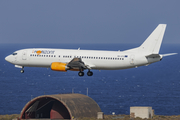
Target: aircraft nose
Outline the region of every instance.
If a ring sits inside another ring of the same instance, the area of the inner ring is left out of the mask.
[[[10,56],[6,56],[8,57],[5,57],[5,60],[9,62],[10,62]]]

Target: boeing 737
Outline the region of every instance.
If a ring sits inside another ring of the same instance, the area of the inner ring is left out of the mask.
[[[68,70],[75,71],[79,71],[78,74],[80,76],[84,76],[84,70],[88,70],[87,74],[88,76],[92,76],[93,74],[92,69],[101,70],[116,70],[121,69],[136,68],[136,67],[148,65],[155,62],[161,61],[161,59],[165,56],[173,55],[178,53],[163,54],[159,54],[159,52],[163,38],[166,27],[166,24],[159,24],[156,28],[149,36],[144,42],[143,44],[136,48],[131,49],[123,51],[109,51],[91,50],[69,49],[59,49],[39,48],[23,49],[16,51],[10,55],[5,58],[5,60],[15,65],[15,67],[21,68],[21,73],[24,73],[24,67],[42,67],[51,68],[51,70],[58,71],[62,71],[66,72]]]

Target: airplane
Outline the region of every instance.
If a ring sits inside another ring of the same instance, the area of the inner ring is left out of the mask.
[[[87,74],[88,76],[92,76],[93,74],[92,69],[101,70],[115,70],[132,68],[136,68],[140,66],[146,66],[152,63],[156,62],[161,61],[163,57],[177,54],[178,53],[163,54],[159,54],[159,52],[163,38],[166,27],[166,24],[159,24],[155,29],[143,43],[138,47],[131,49],[123,51],[109,51],[95,50],[91,50],[71,49],[58,49],[40,48],[36,48],[22,49],[14,52],[10,55],[5,58],[5,60],[15,65],[15,67],[21,68],[21,73],[24,73],[24,67],[42,67],[51,68],[51,70],[56,71],[61,71],[65,72],[69,70],[74,71],[79,71],[78,74],[80,76],[84,76],[84,70],[88,70]]]

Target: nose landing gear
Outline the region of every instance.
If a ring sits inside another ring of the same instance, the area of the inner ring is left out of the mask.
[[[20,72],[23,73],[24,73],[24,68],[23,66]]]

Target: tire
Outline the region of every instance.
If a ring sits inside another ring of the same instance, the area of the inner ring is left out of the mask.
[[[79,72],[78,75],[80,76],[84,76],[84,72]]]
[[[19,71],[22,73],[24,73],[24,70]]]
[[[92,76],[93,74],[93,72],[89,71],[87,73],[88,76]]]

